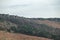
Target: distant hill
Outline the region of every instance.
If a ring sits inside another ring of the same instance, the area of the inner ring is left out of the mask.
[[[9,32],[16,33],[20,33],[28,35],[36,36],[40,37],[51,38],[55,40],[56,40],[60,39],[60,18],[28,18],[16,16],[7,14],[0,14],[0,30],[3,30]]]

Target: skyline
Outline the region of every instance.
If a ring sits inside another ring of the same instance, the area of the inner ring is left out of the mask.
[[[26,17],[30,17],[28,18],[34,17],[32,18],[36,17],[34,18],[39,17],[48,18],[51,17],[49,18],[53,17],[51,18],[56,17],[60,18],[60,2],[59,4],[60,0],[7,0],[3,1],[5,0],[0,0],[0,13],[3,14],[4,13],[5,14],[16,15]]]

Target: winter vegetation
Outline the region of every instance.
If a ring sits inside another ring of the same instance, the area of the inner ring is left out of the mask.
[[[57,26],[55,27],[52,26],[54,23],[56,23],[56,26],[57,24],[60,24],[60,18],[25,18],[25,17],[19,17],[19,16],[9,15],[9,14],[0,14],[0,30],[6,31],[11,33],[21,33],[21,34],[31,35],[31,36],[45,37],[45,38],[53,39],[53,40],[60,40],[60,28],[59,29],[60,25],[58,27]],[[46,24],[44,23],[44,21],[48,20],[49,22],[48,23],[46,22]],[[39,23],[37,22],[38,20],[43,21],[43,22],[41,22]],[[51,22],[53,22],[51,23],[52,25],[46,25]],[[53,24],[52,24],[53,23]]]

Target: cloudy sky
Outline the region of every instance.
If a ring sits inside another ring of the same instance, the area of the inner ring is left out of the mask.
[[[60,19],[60,0],[0,0],[0,14],[4,14],[2,13],[8,14],[21,16],[28,17],[45,17],[43,18],[52,17],[59,17]]]

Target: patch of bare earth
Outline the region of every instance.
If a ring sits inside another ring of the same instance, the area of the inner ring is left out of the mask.
[[[11,33],[3,31],[0,31],[0,40],[53,40],[51,39],[45,38],[33,36],[30,36],[22,34]]]

